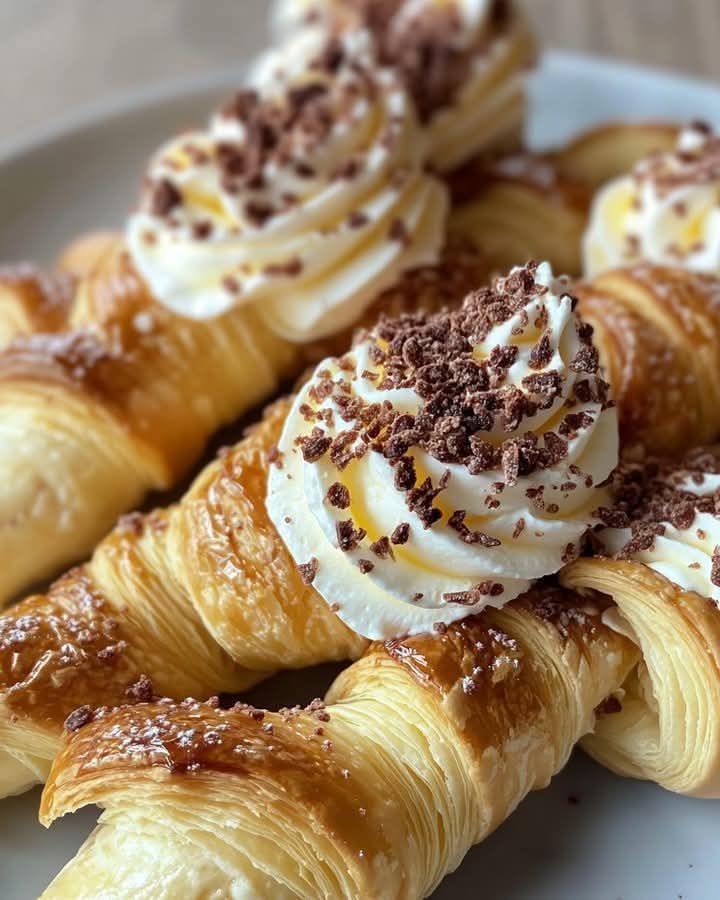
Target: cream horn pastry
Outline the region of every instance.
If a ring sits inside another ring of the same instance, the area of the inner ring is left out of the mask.
[[[631,642],[602,623],[600,607],[551,586],[537,588],[500,611],[488,610],[444,631],[374,645],[334,683],[324,703],[272,713],[243,706],[224,711],[211,704],[162,702],[99,712],[76,726],[55,765],[41,805],[44,824],[90,803],[105,808],[96,831],[45,892],[43,898],[151,897],[161,900],[215,896],[274,900],[379,898],[415,900],[430,894],[446,874],[458,867],[468,849],[491,833],[531,790],[544,787],[566,761],[576,740],[593,727],[596,707],[632,667],[637,655]]]
[[[574,302],[547,266],[530,266],[470,295],[460,310],[388,319],[362,336],[348,355],[325,362],[295,400],[278,401],[254,431],[202,472],[184,498],[168,510],[125,518],[86,564],[57,582],[47,594],[27,599],[0,617],[0,788],[9,794],[44,779],[59,745],[63,721],[78,709],[118,705],[151,692],[179,698],[240,690],[274,671],[359,656],[371,635],[390,637],[437,629],[489,606],[499,606],[522,593],[536,577],[557,571],[578,553],[584,534],[610,500],[603,483],[617,463],[617,418],[599,374],[590,334],[573,310]],[[437,269],[412,277],[414,303],[432,304],[451,280],[445,270]]]
[[[594,202],[584,244],[585,272],[589,277],[611,268],[644,260],[656,264],[685,267],[692,271],[720,275],[720,138],[704,123],[695,123],[682,130],[674,150],[653,153],[639,161],[631,171],[611,181],[598,192]]]
[[[379,60],[399,71],[429,132],[431,163],[440,171],[450,171],[473,157],[514,149],[521,143],[526,112],[526,81],[536,57],[535,42],[520,4],[503,0],[280,0],[275,9],[276,30],[282,35],[310,29],[353,31],[363,28],[372,33]]]
[[[566,585],[592,596],[596,592],[612,599],[617,606],[606,611],[605,621],[637,643],[642,655],[639,665],[605,710],[594,735],[587,738],[586,747],[594,757],[620,774],[655,781],[672,791],[702,797],[720,797],[720,455],[717,448],[692,450],[679,464],[652,459],[623,464],[614,477],[615,505],[601,514],[608,527],[597,533],[597,558],[579,560],[562,574]]]
[[[18,792],[44,779],[58,746],[64,720],[78,708],[120,704],[158,693],[179,698],[242,690],[274,670],[357,656],[365,645],[308,586],[268,518],[264,503],[268,471],[276,457],[276,445],[290,405],[287,399],[273,405],[253,432],[204,469],[180,503],[168,509],[122,517],[114,530],[97,547],[91,559],[56,582],[45,594],[25,599],[0,616],[0,796]],[[459,252],[445,257],[442,265],[412,271],[378,300],[373,313],[431,310],[458,304],[483,276],[475,257]]]
[[[0,471],[5,488],[0,499],[0,543],[5,557],[0,582],[0,604],[28,585],[87,555],[120,514],[139,504],[147,491],[171,488],[199,458],[211,433],[276,392],[283,380],[300,372],[320,338],[336,337],[368,314],[384,289],[397,285],[403,274],[439,259],[445,236],[446,188],[424,171],[424,140],[410,101],[392,73],[378,69],[349,36],[330,49],[324,44],[268,96],[252,90],[240,94],[214,118],[209,129],[174,140],[151,162],[139,212],[130,217],[124,237],[105,245],[98,262],[82,273],[102,237],[75,246],[66,256],[66,266],[80,274],[66,329],[54,335],[35,333],[13,342],[0,356]]]

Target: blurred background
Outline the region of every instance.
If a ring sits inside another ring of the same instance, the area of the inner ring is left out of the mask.
[[[239,68],[244,57],[264,46],[264,23],[271,0],[0,0],[0,34],[4,38],[0,59],[0,141],[14,142],[49,122],[129,92],[146,90],[153,84],[197,76],[213,70]],[[720,80],[720,0],[524,0],[546,47],[597,53]]]

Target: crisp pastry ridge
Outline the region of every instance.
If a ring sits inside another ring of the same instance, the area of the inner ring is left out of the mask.
[[[498,271],[533,258],[548,260],[558,270],[575,277],[583,272],[582,248],[594,194],[603,184],[625,172],[649,153],[669,149],[677,141],[678,127],[667,123],[639,123],[613,122],[583,132],[566,145],[547,153],[517,152],[496,160],[476,159],[459,168],[449,178],[453,202],[449,232],[481,248]]]
[[[578,560],[561,574],[567,587],[590,596],[599,594],[612,599],[617,606],[606,614],[606,622],[628,636],[641,648],[642,660],[600,718],[595,733],[587,738],[584,746],[597,760],[622,775],[654,781],[673,791],[699,797],[720,798],[720,528],[718,524],[720,473],[720,455],[717,447],[692,451],[679,464],[655,459],[624,463],[615,477],[617,505],[606,513],[607,528],[598,533],[597,558]]]
[[[78,706],[118,704],[149,688],[180,698],[241,689],[277,668],[300,667],[321,661],[356,656],[365,645],[306,586],[267,516],[264,503],[268,468],[287,412],[288,401],[280,401],[268,409],[263,420],[250,435],[206,468],[180,503],[168,510],[126,516],[97,548],[91,561],[57,582],[45,596],[33,597],[14,606],[0,618],[0,793],[16,793],[43,779],[56,751],[63,720]],[[438,266],[414,271],[382,297],[363,322],[369,326],[386,308],[395,314],[424,308],[431,311],[457,300],[479,281],[483,268],[476,255],[459,250]],[[331,348],[324,342],[314,350],[324,353]]]
[[[720,435],[720,388],[711,373],[717,372],[720,361],[720,280],[712,276],[693,273],[681,268],[641,263],[603,273],[574,287],[582,316],[594,329],[596,342],[619,409],[621,437],[626,447],[641,443],[655,454],[676,456],[694,447],[710,443]]]
[[[91,802],[106,808],[96,833],[48,889],[44,897],[91,897],[108,890],[118,897],[141,889],[159,898],[215,892],[238,897],[424,897],[459,864],[467,850],[497,827],[531,789],[544,787],[566,761],[577,738],[593,727],[595,709],[635,662],[631,642],[602,623],[600,610],[551,585],[537,588],[500,611],[488,611],[438,633],[374,645],[335,682],[324,703],[272,713],[243,706],[224,711],[211,704],[161,702],[119,710],[104,710],[70,737],[57,761],[43,798],[41,816],[44,823]]]

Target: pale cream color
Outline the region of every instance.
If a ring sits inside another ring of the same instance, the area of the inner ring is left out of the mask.
[[[470,55],[466,80],[448,104],[434,111],[427,124],[430,163],[440,172],[449,172],[474,157],[514,149],[521,143],[526,115],[526,79],[535,59],[535,41],[526,17],[516,3],[508,25],[503,25],[500,35],[492,34],[491,3],[486,0],[407,0],[390,19],[387,30],[391,40],[394,35],[401,46],[404,31],[412,32],[414,21],[425,13],[452,8],[458,12],[461,27],[451,37],[453,49]],[[279,0],[274,9],[275,32],[282,38],[299,28],[352,30],[362,26],[362,19],[351,3],[340,0]]]
[[[203,706],[152,705],[113,713],[80,730],[59,756],[44,795],[41,815],[44,823],[91,802],[106,808],[96,832],[46,891],[44,898],[197,898],[213,896],[248,898],[379,898],[411,900],[429,895],[445,875],[456,868],[471,845],[482,840],[506,818],[530,790],[544,787],[565,763],[577,739],[593,728],[595,708],[623,679],[637,657],[629,641],[601,624],[600,612],[550,587],[498,612],[451,627],[448,633],[373,646],[359,662],[347,669],[330,690],[326,708],[286,715],[268,712],[258,721],[244,710],[225,712]],[[174,761],[190,763],[191,771],[170,771]]]
[[[314,586],[352,629],[370,639],[388,639],[431,630],[435,624],[457,621],[488,606],[501,606],[527,590],[533,580],[556,573],[594,521],[595,510],[610,503],[606,490],[599,488],[618,463],[617,412],[596,400],[574,401],[573,411],[590,416],[590,424],[568,439],[565,457],[548,467],[510,481],[500,466],[473,475],[462,463],[446,463],[416,445],[407,450],[422,480],[428,476],[436,487],[449,478],[438,502],[445,515],[431,527],[425,527],[420,515],[409,508],[405,492],[395,488],[393,461],[371,450],[340,471],[329,453],[310,463],[304,461],[299,442],[314,429],[308,422],[308,410],[330,417],[316,421],[326,438],[335,440],[350,428],[335,394],[316,400],[327,372],[347,389],[342,394],[366,405],[386,404],[399,414],[420,415],[424,402],[413,388],[382,388],[383,365],[373,360],[373,349],[383,349],[385,341],[372,331],[342,360],[324,360],[294,402],[278,445],[284,465],[269,472],[267,507],[272,520],[298,565],[317,560]],[[525,304],[506,320],[497,323],[473,348],[473,361],[486,360],[497,347],[515,347],[517,358],[507,371],[503,387],[527,393],[523,380],[535,373],[555,373],[561,386],[551,403],[512,428],[499,422],[478,436],[495,445],[533,433],[540,442],[544,433],[556,427],[582,376],[575,373],[572,362],[581,349],[580,322],[565,279],[556,278],[546,262],[532,271]],[[451,510],[466,510],[468,526],[499,542],[493,548],[464,542],[448,522]],[[373,543],[391,534],[401,522],[409,523],[409,539],[384,557],[373,551]],[[347,519],[367,533],[352,550],[345,552],[338,547],[338,526]],[[332,484],[341,483],[349,492],[348,508],[334,507],[326,498]],[[532,366],[532,352],[542,333],[547,336],[551,356],[540,366]],[[483,596],[470,605],[465,594],[484,582],[501,586],[501,594]],[[556,506],[553,513],[541,510],[527,495],[532,490]],[[366,449],[358,433],[347,449]],[[499,279],[493,287],[502,298],[507,280]],[[371,559],[372,571],[363,573],[362,563]],[[451,594],[463,594],[462,602],[454,603]],[[520,274],[513,269],[507,281]]]
[[[640,663],[622,687],[620,711],[601,716],[594,735],[585,739],[584,746],[597,760],[622,775],[654,781],[672,791],[697,797],[720,798],[720,609],[706,597],[685,591],[640,562],[596,559],[575,562],[562,574],[563,582],[571,589],[592,594],[594,590],[612,598],[618,605],[606,622],[633,637],[643,655]]]
[[[591,276],[616,266],[644,260],[657,264],[682,266],[697,272],[720,274],[720,178],[717,174],[717,160],[720,156],[720,138],[703,129],[690,125],[680,135],[675,150],[659,155],[652,155],[637,163],[631,173],[623,175],[602,188],[595,199],[584,243],[584,265],[586,275]]]
[[[261,163],[262,184],[230,185],[218,155],[230,146],[241,156],[254,136],[252,127],[244,117],[218,112],[207,130],[183,135],[162,148],[149,165],[149,185],[139,211],[128,221],[127,236],[132,258],[159,302],[181,315],[207,320],[234,307],[252,305],[269,328],[290,341],[302,342],[330,335],[355,323],[381,291],[394,283],[408,269],[437,261],[444,241],[448,201],[445,186],[425,172],[426,144],[410,100],[394,73],[375,64],[368,34],[359,32],[343,35],[340,63],[331,73],[317,64],[326,47],[326,35],[304,30],[281,50],[266,54],[248,80],[262,102],[285,110],[308,85],[320,89],[333,123],[320,137],[307,133],[301,118],[286,132],[285,160],[272,155]],[[172,183],[180,199],[170,215],[157,215],[153,202],[155,184]],[[258,222],[247,210],[258,208],[271,211]],[[210,233],[198,238],[196,225],[211,225]],[[403,236],[393,236],[394,224],[401,223]],[[351,175],[338,175],[350,163],[355,167]]]

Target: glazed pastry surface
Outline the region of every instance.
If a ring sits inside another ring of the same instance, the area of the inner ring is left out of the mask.
[[[593,727],[595,708],[622,679],[636,658],[630,641],[602,624],[600,609],[552,586],[538,589],[499,612],[490,611],[436,634],[375,645],[339,677],[325,702],[272,714],[241,706],[226,712],[209,705],[159,703],[103,713],[72,735],[58,759],[45,792],[41,813],[44,823],[91,802],[106,808],[97,831],[46,892],[45,897],[199,897],[214,893],[241,898],[359,897],[416,898],[427,896],[447,873],[457,868],[467,850],[497,827],[531,789],[543,787],[565,762],[577,738]]]

